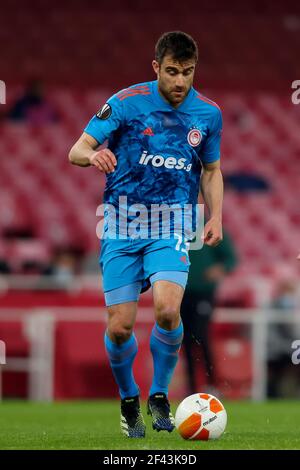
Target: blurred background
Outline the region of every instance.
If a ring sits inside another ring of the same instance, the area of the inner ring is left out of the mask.
[[[98,263],[99,242],[96,236],[96,208],[101,203],[105,180],[100,173],[90,168],[73,167],[68,161],[68,152],[88,121],[111,94],[134,83],[155,79],[151,65],[156,41],[163,32],[178,29],[190,34],[198,41],[199,61],[194,87],[219,104],[223,112],[222,167],[225,181],[224,226],[229,241],[218,254],[206,253],[207,271],[203,272],[201,256],[193,262],[193,278],[185,300],[197,327],[184,347],[170,393],[171,398],[182,399],[188,392],[211,390],[226,398],[262,400],[269,397],[300,397],[300,366],[291,362],[293,340],[300,339],[300,306],[299,293],[300,261],[295,260],[300,250],[300,106],[292,103],[292,82],[300,78],[300,3],[292,0],[277,2],[266,0],[223,2],[219,0],[177,2],[130,0],[91,1],[12,0],[1,4],[0,53],[0,79],[6,83],[6,104],[0,104],[0,339],[6,344],[6,364],[0,365],[0,397],[39,400],[118,397],[104,349],[103,338],[106,317]],[[151,293],[141,295],[136,333],[139,340],[139,353],[134,366],[143,397],[147,397],[152,368],[148,342],[153,320]],[[204,290],[201,275],[206,282]]]

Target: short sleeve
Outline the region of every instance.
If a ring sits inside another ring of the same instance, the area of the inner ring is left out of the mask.
[[[206,141],[200,155],[200,158],[203,163],[212,163],[220,159],[220,148],[222,129],[222,114],[220,108],[215,108],[216,111],[214,112]]]
[[[124,107],[117,95],[114,95],[106,102],[98,112],[94,115],[85,128],[84,131],[85,132],[93,137],[101,144],[107,139],[109,138],[110,134],[118,129],[121,125],[123,121],[124,117]]]

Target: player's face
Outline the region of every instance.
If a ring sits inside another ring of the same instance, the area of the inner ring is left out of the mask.
[[[152,64],[158,78],[158,84],[159,90],[164,97],[172,106],[176,107],[180,105],[187,95],[193,83],[196,62],[192,59],[180,63],[173,59],[171,55],[165,55],[161,64],[154,60]]]

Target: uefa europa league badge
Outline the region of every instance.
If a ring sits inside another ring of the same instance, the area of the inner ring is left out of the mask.
[[[106,120],[107,119],[111,116],[112,112],[112,110],[111,106],[107,103],[105,103],[100,110],[96,113],[96,117],[102,120]]]

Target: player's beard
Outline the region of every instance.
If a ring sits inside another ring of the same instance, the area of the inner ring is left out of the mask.
[[[159,87],[161,93],[164,97],[171,105],[176,106],[180,105],[183,102],[191,88],[173,88],[169,89],[161,85]]]

